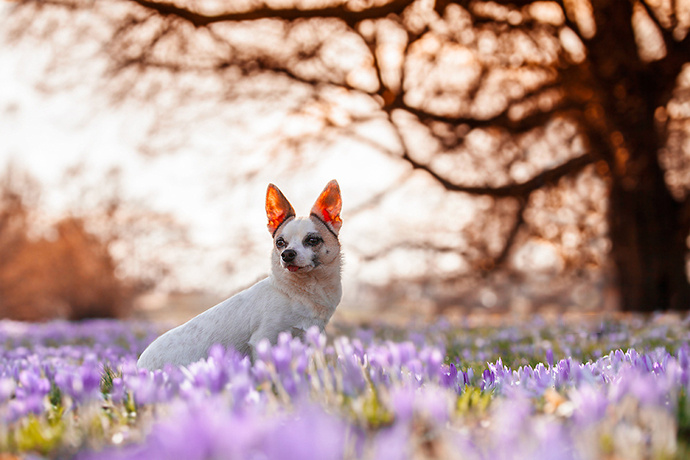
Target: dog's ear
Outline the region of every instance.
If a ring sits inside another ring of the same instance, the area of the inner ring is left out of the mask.
[[[342,204],[341,193],[337,181],[333,180],[327,184],[325,188],[317,199],[311,211],[312,214],[315,215],[334,230],[337,235],[342,225],[340,215]]]
[[[279,226],[288,218],[296,215],[292,206],[280,190],[274,184],[269,184],[266,197],[266,211],[268,219],[268,229],[272,236],[274,235]]]

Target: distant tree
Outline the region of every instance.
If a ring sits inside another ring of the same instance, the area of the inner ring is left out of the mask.
[[[425,243],[424,249],[460,252],[467,267],[482,272],[509,265],[528,242],[543,241],[558,247],[568,268],[576,271],[603,264],[602,253],[613,261],[623,310],[690,309],[687,263],[690,222],[688,141],[690,92],[690,11],[686,1],[654,2],[621,0],[523,1],[418,0],[298,2],[170,2],[151,0],[20,0],[14,5],[15,35],[24,36],[31,30],[51,36],[67,27],[93,30],[93,23],[110,26],[102,51],[109,57],[108,76],[130,94],[146,95],[174,80],[185,97],[198,97],[210,90],[184,75],[215,79],[223,98],[265,97],[280,91],[290,93],[293,114],[313,122],[310,132],[282,133],[286,145],[298,146],[313,139],[346,136],[379,149],[425,173],[449,192],[480,197],[481,216],[457,232],[455,244]],[[240,83],[252,78],[261,83],[250,87]]]
[[[0,178],[0,318],[11,318],[21,320],[37,320],[60,318],[76,320],[94,317],[123,317],[131,311],[135,296],[155,286],[165,276],[165,264],[158,258],[147,257],[130,250],[126,254],[129,265],[115,255],[113,250],[116,245],[143,245],[141,231],[145,227],[164,242],[170,242],[171,235],[184,241],[184,233],[177,223],[151,211],[132,214],[130,205],[116,195],[107,196],[111,206],[98,206],[94,209],[73,210],[75,214],[66,216],[53,223],[44,222],[39,225],[37,215],[48,215],[39,205],[40,187],[32,177],[11,165]],[[137,263],[138,270],[132,270],[132,261]],[[101,181],[101,187],[106,187],[109,180]]]

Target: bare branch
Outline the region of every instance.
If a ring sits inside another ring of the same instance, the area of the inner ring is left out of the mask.
[[[384,247],[374,252],[366,253],[361,252],[357,247],[354,251],[359,252],[360,259],[365,262],[370,262],[375,260],[379,260],[385,257],[395,250],[414,251],[421,251],[430,252],[436,254],[441,254],[445,253],[456,254],[467,256],[456,247],[447,245],[442,245],[432,242],[425,242],[405,241],[403,242],[397,242],[392,245]]]
[[[504,265],[516,241],[520,229],[525,222],[524,214],[528,201],[527,197],[519,197],[519,207],[516,213],[515,220],[506,238],[502,251],[495,259],[493,263],[494,267],[498,267]]]
[[[391,185],[374,194],[369,199],[350,208],[348,212],[348,217],[350,217],[359,214],[364,211],[375,207],[381,203],[381,201],[392,193],[397,189],[401,188],[405,183],[413,174],[414,169],[406,171],[397,178],[391,182]]]
[[[568,176],[578,173],[588,165],[594,162],[594,156],[589,152],[582,155],[571,159],[551,169],[546,170],[525,182],[496,187],[483,186],[483,187],[465,186],[461,184],[457,184],[442,176],[430,166],[417,161],[410,156],[409,152],[405,151],[403,154],[403,159],[410,163],[414,169],[419,169],[427,172],[444,187],[448,191],[467,193],[473,195],[482,195],[494,197],[526,197],[535,190],[549,184],[554,184],[562,178]]]
[[[384,17],[389,14],[401,14],[406,7],[412,4],[414,0],[393,0],[389,3],[357,11],[347,8],[345,3],[336,6],[316,8],[272,8],[266,5],[246,11],[230,12],[214,15],[207,15],[170,3],[145,0],[129,0],[143,7],[157,12],[161,15],[175,17],[186,21],[197,27],[205,27],[214,23],[248,21],[264,19],[280,19],[290,21],[315,18],[338,18],[343,20],[351,26],[363,20]]]

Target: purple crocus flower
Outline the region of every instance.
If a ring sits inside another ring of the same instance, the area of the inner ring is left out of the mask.
[[[449,366],[442,371],[440,381],[441,385],[447,388],[454,388],[457,384],[458,371],[455,365],[452,362]]]
[[[339,419],[324,412],[321,408],[307,404],[295,414],[287,417],[283,422],[273,425],[263,441],[263,446],[261,450],[265,453],[266,458],[280,460],[336,460],[342,458],[344,449],[346,427]]]
[[[397,423],[392,426],[381,430],[375,437],[374,442],[374,453],[372,458],[379,460],[406,460],[411,458],[410,439],[411,441],[411,430],[408,423]]]
[[[577,388],[570,390],[569,397],[574,405],[574,411],[573,415],[578,427],[583,428],[590,426],[600,421],[605,415],[609,402],[604,390],[589,384],[585,384]]]
[[[14,396],[16,388],[17,387],[16,382],[13,378],[5,377],[0,377],[0,403],[2,403]]]

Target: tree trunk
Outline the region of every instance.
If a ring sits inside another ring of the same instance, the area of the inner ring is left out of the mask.
[[[621,308],[625,311],[687,310],[690,306],[690,288],[686,274],[686,234],[683,223],[679,221],[679,206],[669,193],[657,162],[653,161],[648,167],[648,172],[642,175],[640,184],[626,184],[626,177],[614,181],[610,191],[609,218],[612,257],[617,271],[617,282],[620,293]]]
[[[668,103],[673,85],[666,76],[660,75],[653,63],[643,62],[639,56],[632,24],[633,5],[630,1],[596,0],[595,14],[597,33],[588,46],[594,85],[593,90],[602,115],[596,123],[600,134],[598,147],[611,172],[611,184],[608,219],[611,242],[611,255],[616,268],[622,311],[686,310],[690,308],[690,287],[686,273],[686,262],[688,230],[682,216],[682,206],[673,198],[664,180],[664,172],[659,164],[658,154],[665,141],[665,135],[659,131],[655,118],[656,110]]]

